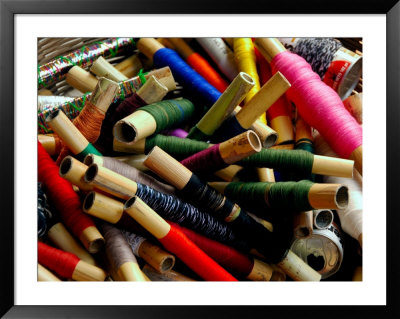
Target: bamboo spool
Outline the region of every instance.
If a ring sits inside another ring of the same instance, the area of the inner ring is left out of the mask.
[[[94,258],[84,249],[81,246],[69,232],[61,222],[60,222],[53,225],[48,231],[47,235],[54,245],[60,249],[64,251],[72,253],[82,260],[92,265],[96,265]]]
[[[137,53],[125,59],[121,62],[116,65],[115,64],[115,69],[122,73],[124,75],[128,78],[132,78],[132,77],[136,76],[143,67],[142,63]]]
[[[92,65],[90,69],[90,71],[100,77],[104,77],[114,81],[117,82],[121,82],[129,79],[123,74],[119,71],[106,60],[101,56],[95,60]]]
[[[238,165],[229,165],[229,166],[223,169],[217,171],[213,174],[215,175],[223,180],[227,182],[232,182],[238,180],[237,174],[244,168]]]
[[[166,272],[161,273],[149,265],[147,263],[142,269],[143,272],[149,277],[151,281],[195,281],[193,279],[173,270],[170,270]]]
[[[59,278],[46,268],[40,264],[38,264],[38,281],[61,281]]]
[[[108,222],[114,224],[118,223],[121,219],[123,215],[123,203],[94,191],[87,194],[84,200],[83,205],[83,211],[88,214],[95,217]]]
[[[175,256],[167,252],[159,246],[154,244],[148,240],[144,237],[131,233],[123,232],[128,242],[131,247],[134,254],[140,257],[159,272],[162,273],[166,272],[172,269],[175,263]]]
[[[153,134],[156,130],[157,124],[153,116],[149,113],[142,110],[138,110],[118,122],[114,125],[113,134],[115,139],[122,143],[133,143]]]
[[[168,38],[167,40],[169,43],[169,45],[172,45],[172,49],[176,50],[184,59],[185,60],[187,60],[188,57],[194,53],[193,49],[181,38]]]
[[[99,79],[99,80],[90,98],[90,102],[100,111],[104,114],[106,113],[110,105],[114,99],[119,89],[119,85],[115,82],[103,77]]]
[[[60,176],[66,179],[83,191],[91,191],[93,188],[91,184],[85,182],[84,177],[86,171],[88,166],[82,163],[71,156],[66,156],[60,164],[59,173]]]
[[[282,44],[278,39],[274,38],[258,38],[254,41],[257,47],[260,52],[266,59],[270,63],[275,56],[280,53],[286,51],[286,50]],[[362,175],[362,145],[361,145],[355,149],[350,156],[350,160],[354,160],[357,171]]]
[[[45,149],[50,156],[58,155],[60,153],[62,144],[60,143],[59,138],[59,137],[53,134],[38,134],[38,139],[39,141]]]
[[[78,281],[104,281],[107,276],[107,273],[102,269],[96,266],[90,264],[82,260],[80,260],[76,266],[74,271],[72,275],[72,279]]]
[[[313,211],[303,211],[305,212],[300,212],[294,215],[294,233],[295,237],[299,239],[302,238],[307,238],[311,236],[313,229]]]
[[[260,140],[255,132],[249,130],[219,144],[219,152],[223,161],[227,164],[232,164],[261,150],[262,148]]]
[[[274,271],[272,267],[268,264],[258,259],[254,258],[253,259],[254,263],[253,268],[250,273],[246,278],[250,280],[257,281],[270,281],[273,273]]]
[[[168,88],[168,91],[172,91],[176,89],[176,83],[171,71],[169,67],[167,66],[162,68],[151,71],[148,73],[144,75],[147,81],[153,74],[155,76],[158,81]]]
[[[239,123],[243,128],[247,129],[259,118],[261,114],[265,113],[272,104],[283,94],[284,94],[291,85],[283,75],[278,71],[269,81],[264,84],[261,88],[253,97],[250,101],[246,103],[242,109],[236,114],[236,118]]]
[[[85,70],[78,66],[73,66],[68,72],[66,76],[66,80],[69,85],[83,93],[92,92],[96,86],[97,85],[98,79],[89,72],[85,71]]]
[[[98,190],[125,200],[135,195],[137,190],[137,183],[127,178],[104,167],[95,164],[90,165],[85,173],[84,180],[92,185],[94,190]]]
[[[313,210],[313,224],[315,228],[320,229],[325,229],[329,228],[332,224],[334,219],[334,216],[332,211],[328,209],[321,209],[317,210]]]
[[[151,75],[146,82],[136,93],[138,95],[148,104],[151,104],[162,100],[168,92],[168,88],[158,80],[156,78],[154,75]]]
[[[273,129],[269,126],[263,123],[259,120],[257,120],[251,125],[250,129],[254,131],[258,136],[259,137],[261,142],[262,142],[263,148],[269,148],[276,144],[279,138],[279,134]]]
[[[54,132],[61,138],[66,146],[70,149],[73,154],[79,154],[88,147],[89,143],[87,139],[83,135],[68,118],[63,111],[58,109],[49,114],[49,115],[46,119],[47,124],[51,127]]]
[[[281,262],[277,264],[282,270],[294,280],[299,281],[321,281],[321,275],[306,263],[302,261],[299,257],[290,250],[288,250],[288,254],[286,256]]]

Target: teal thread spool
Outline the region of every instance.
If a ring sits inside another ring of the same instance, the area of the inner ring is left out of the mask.
[[[194,114],[194,107],[193,103],[186,99],[182,98],[177,98],[179,99],[167,100],[158,102],[140,108],[132,114],[117,122],[114,127],[113,133],[116,140],[122,143],[132,143],[162,131],[163,130],[175,127],[187,121]]]

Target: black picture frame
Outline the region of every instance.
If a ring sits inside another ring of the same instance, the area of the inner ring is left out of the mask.
[[[0,156],[1,203],[0,236],[1,247],[0,268],[0,316],[7,318],[158,318],[202,318],[206,317],[223,318],[240,318],[260,316],[272,318],[286,316],[306,317],[319,316],[326,318],[354,318],[359,317],[400,318],[399,296],[397,292],[400,282],[397,265],[399,261],[399,228],[400,221],[396,199],[399,192],[395,184],[399,176],[398,164],[400,160],[397,136],[400,136],[400,83],[399,79],[400,65],[400,5],[397,0],[356,0],[348,1],[292,0],[269,2],[246,1],[246,6],[241,2],[234,0],[229,2],[204,0],[199,2],[175,0],[170,1],[154,0],[95,0],[72,1],[64,0],[45,1],[41,0],[0,0],[0,133],[0,149],[4,151]],[[387,279],[387,306],[154,306],[15,306],[14,299],[14,200],[14,180],[15,176],[14,155],[14,132],[14,85],[14,18],[16,14],[58,14],[117,14],[122,13],[151,14],[240,14],[276,14],[280,13],[291,14],[304,13],[321,14],[325,13],[338,14],[385,14],[387,21],[386,37],[387,43],[387,98],[386,165],[387,189],[386,207],[387,211]]]

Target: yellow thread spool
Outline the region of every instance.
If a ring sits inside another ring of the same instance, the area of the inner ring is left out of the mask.
[[[248,74],[253,78],[255,84],[251,90],[250,90],[245,98],[245,104],[249,102],[252,98],[260,89],[260,83],[258,74],[257,70],[256,59],[253,42],[252,42],[251,38],[235,38],[233,42],[234,50],[234,54],[236,63],[239,70]],[[265,113],[260,116],[260,120],[265,124],[267,123],[266,119],[266,115]]]

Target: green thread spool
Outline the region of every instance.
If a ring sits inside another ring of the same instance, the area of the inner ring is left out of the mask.
[[[158,133],[163,130],[177,126],[185,122],[190,119],[194,112],[194,106],[192,102],[183,98],[177,98],[179,99],[168,100],[157,102],[140,108],[135,112],[116,123],[113,130],[114,137],[121,143],[131,143],[142,139],[154,134]]]
[[[189,132],[187,138],[204,141],[210,138],[216,130],[222,123],[244,99],[249,91],[255,84],[254,80],[247,74],[241,71],[234,79],[232,82],[214,104],[202,118]]]
[[[336,209],[348,206],[348,190],[346,186],[338,184],[320,184],[305,180],[297,182],[253,182],[247,183],[243,182],[221,183],[208,183],[213,187],[224,193],[228,198],[234,198],[236,202],[245,208],[256,213],[278,211],[305,211],[322,208]]]

